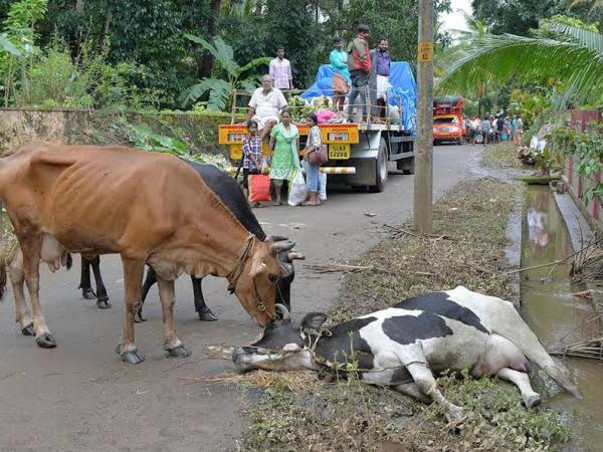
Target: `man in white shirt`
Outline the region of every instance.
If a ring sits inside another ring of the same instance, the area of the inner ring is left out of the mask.
[[[293,89],[291,65],[289,60],[284,58],[285,52],[283,48],[279,47],[276,53],[276,57],[269,63],[269,73],[275,88],[282,90],[286,90]]]
[[[260,138],[263,140],[270,133],[273,126],[278,122],[278,118],[280,111],[288,105],[283,93],[279,89],[272,86],[272,79],[270,75],[266,75],[262,77],[262,87],[256,89],[253,94],[249,103],[249,108],[246,121],[253,120],[257,122],[260,133]]]

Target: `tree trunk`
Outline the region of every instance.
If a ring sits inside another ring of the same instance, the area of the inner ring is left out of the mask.
[[[211,0],[211,14],[207,29],[210,40],[217,35],[217,30],[216,30],[221,8],[222,0]],[[213,68],[213,60],[212,55],[206,52],[202,60],[198,64],[198,75],[200,79],[211,77],[211,73]]]

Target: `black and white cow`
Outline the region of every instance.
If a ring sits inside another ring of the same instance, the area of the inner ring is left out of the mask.
[[[464,418],[462,409],[446,400],[437,387],[434,373],[450,370],[470,369],[473,377],[496,376],[514,383],[519,389],[525,404],[529,408],[540,403],[540,396],[532,388],[527,374],[530,361],[538,365],[562,387],[577,397],[581,394],[568,377],[565,368],[553,361],[511,303],[502,299],[477,293],[460,286],[452,290],[427,294],[405,300],[391,308],[382,310],[339,324],[327,330],[321,329],[328,316],[322,313],[312,313],[305,316],[298,328],[287,319],[277,322],[266,328],[262,338],[251,346],[234,349],[233,360],[240,370],[261,369],[279,371],[341,367],[352,358],[358,363],[360,378],[364,383],[384,385],[421,400],[432,400],[445,407],[447,420],[455,425]]]

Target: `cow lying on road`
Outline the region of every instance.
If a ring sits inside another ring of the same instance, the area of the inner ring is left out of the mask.
[[[210,274],[229,279],[229,289],[234,292],[245,309],[262,327],[274,320],[276,285],[282,273],[275,252],[290,250],[293,245],[261,241],[243,227],[194,170],[175,157],[150,153],[122,147],[64,146],[38,144],[23,148],[18,153],[0,160],[0,194],[19,240],[23,256],[23,273],[32,304],[34,333],[38,344],[54,342],[42,315],[39,300],[39,260],[59,269],[67,252],[94,254],[120,253],[124,270],[125,302],[123,332],[118,351],[124,361],[135,364],[143,361],[134,343],[134,316],[141,303],[142,280],[145,263],[153,268],[157,276],[163,313],[165,350],[172,356],[181,357],[190,354],[176,334],[173,311],[175,301],[174,280],[184,272],[200,277]]]
[[[562,387],[579,398],[579,390],[569,379],[563,366],[553,361],[511,303],[501,299],[476,293],[460,286],[452,290],[427,294],[406,300],[391,308],[378,311],[335,326],[327,330],[321,328],[327,317],[321,313],[308,314],[297,328],[288,320],[276,322],[265,329],[263,337],[251,346],[234,349],[233,360],[240,370],[261,369],[279,371],[341,367],[345,370],[345,363],[353,357],[358,363],[361,380],[366,383],[383,385],[419,399],[429,398],[444,407],[448,421],[454,424],[464,419],[463,410],[446,400],[437,387],[433,372],[470,369],[473,377],[496,376],[514,383],[519,389],[525,404],[529,408],[540,402],[540,396],[532,389],[528,376],[529,360],[537,364]]]

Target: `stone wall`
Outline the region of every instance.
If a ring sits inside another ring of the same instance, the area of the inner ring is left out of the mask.
[[[78,137],[86,134],[90,128],[92,111],[86,110],[49,110],[27,109],[0,109],[0,156],[10,155],[24,145],[32,142],[43,141],[56,143],[71,144],[77,142]]]

